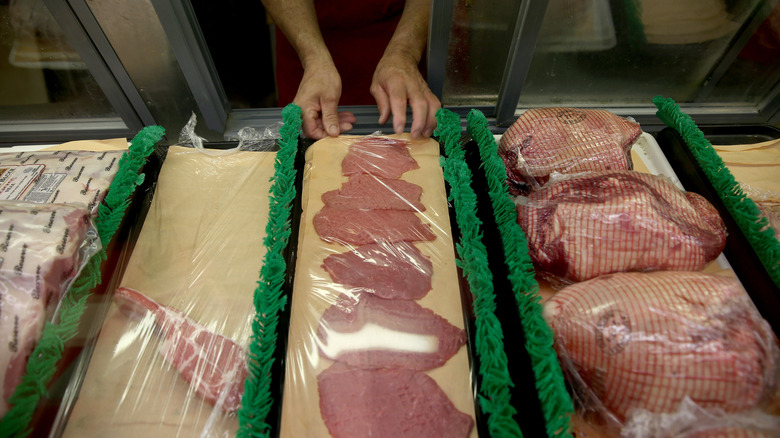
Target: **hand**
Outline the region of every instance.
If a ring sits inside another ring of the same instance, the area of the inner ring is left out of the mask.
[[[332,62],[307,66],[300,84],[294,102],[302,109],[302,126],[304,135],[309,138],[317,140],[330,136],[337,136],[342,132],[351,130],[357,118],[350,112],[339,112],[337,108],[341,92],[341,78]]]
[[[378,124],[384,124],[389,118],[392,112],[394,133],[403,133],[406,121],[406,107],[407,101],[411,107],[413,120],[411,128],[411,138],[417,138],[421,136],[430,137],[437,124],[435,115],[441,104],[438,98],[433,94],[419,71],[417,64],[414,58],[401,55],[390,55],[386,53],[378,64],[373,77],[371,88],[371,93],[376,100],[380,115]]]

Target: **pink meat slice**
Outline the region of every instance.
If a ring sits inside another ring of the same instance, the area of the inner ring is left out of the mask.
[[[674,412],[686,396],[704,409],[717,408],[729,413],[756,407],[774,386],[777,346],[772,330],[758,313],[748,295],[736,279],[686,271],[660,271],[651,273],[618,273],[571,285],[559,291],[544,304],[544,315],[555,334],[555,346],[563,363],[571,363],[571,367],[608,411],[622,421],[633,408],[643,409],[653,413]]]
[[[368,174],[353,174],[348,182],[344,183],[340,189],[327,192],[322,195],[322,200],[326,206],[345,209],[381,209],[422,211],[426,210],[420,201],[422,190],[420,186],[398,179],[390,179]]]
[[[398,299],[415,300],[423,298],[431,289],[431,280],[433,269],[431,260],[425,256],[413,245],[406,242],[367,244],[348,252],[327,256],[322,265],[333,281],[387,299]]]
[[[604,170],[627,170],[633,168],[629,149],[642,133],[640,125],[605,110],[553,107],[531,109],[523,113],[501,137],[498,152],[504,161],[511,188],[518,192],[537,188],[545,183],[553,172],[568,174]]]
[[[316,231],[323,241],[343,244],[362,245],[371,243],[409,241],[430,241],[436,239],[428,224],[424,224],[413,211],[387,210],[342,209],[325,206],[313,217],[313,224]]]
[[[466,343],[466,331],[453,325],[444,318],[410,300],[387,300],[368,294],[357,294],[354,298],[343,295],[338,302],[330,307],[323,313],[318,330],[321,354],[330,359],[346,363],[354,367],[365,368],[398,367],[417,370],[427,370],[442,366]],[[390,338],[380,336],[379,331],[391,332]]]
[[[432,378],[423,373],[405,369],[353,369],[337,362],[318,376],[321,415],[329,431],[334,438],[372,437],[379,438],[446,437],[451,438],[468,437],[474,425],[472,417],[459,411]]]
[[[704,198],[694,193],[681,191],[663,177],[631,171],[603,171],[561,180],[550,184],[526,197],[517,198],[518,221],[528,238],[529,253],[538,271],[555,281],[570,282],[582,281],[612,272],[666,270],[700,270],[719,255],[725,245],[725,227],[716,209]]]
[[[420,168],[418,164],[411,156],[408,147],[408,142],[403,140],[384,137],[367,137],[352,144],[342,163],[342,171],[343,175],[364,174],[370,174],[390,179],[399,179],[404,172]]]
[[[9,408],[8,402],[25,374],[28,361],[42,334],[45,323],[52,318],[60,301],[78,275],[90,252],[87,248],[90,231],[95,231],[91,224],[89,211],[82,207],[60,204],[43,204],[9,201],[0,201],[0,369],[4,373],[0,382],[0,419],[4,416]]]
[[[237,411],[240,406],[244,388],[244,382],[248,374],[246,363],[246,354],[243,348],[228,338],[214,333],[194,322],[175,309],[161,305],[133,289],[121,287],[116,290],[115,296],[121,304],[135,313],[139,313],[139,308],[152,313],[165,338],[160,348],[160,352],[167,362],[171,364],[189,384],[193,386],[197,395],[213,405],[217,405],[227,412]]]

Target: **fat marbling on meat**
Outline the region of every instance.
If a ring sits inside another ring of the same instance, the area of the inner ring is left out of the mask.
[[[228,412],[236,411],[240,406],[244,388],[244,382],[248,374],[246,363],[246,353],[243,348],[230,339],[212,332],[189,318],[178,310],[159,304],[137,291],[121,286],[115,293],[115,297],[124,311],[136,315],[150,312],[161,329],[164,339],[159,348],[160,353],[194,389],[196,394],[211,404],[219,407]]]
[[[411,300],[386,300],[364,292],[351,296],[342,295],[337,303],[326,309],[321,318],[317,334],[321,354],[328,358],[361,368],[398,367],[417,370],[428,370],[441,366],[454,355],[466,342],[465,330],[458,328],[441,316]]]
[[[777,344],[772,330],[755,308],[750,298],[736,279],[686,271],[660,271],[649,273],[616,273],[568,286],[555,294],[544,305],[544,316],[555,333],[555,345],[570,381],[580,394],[591,394],[596,398],[585,403],[596,401],[622,422],[633,409],[643,409],[654,413],[675,412],[686,397],[705,409],[721,409],[726,412],[738,412],[758,406],[774,388],[777,369]]]
[[[640,125],[605,110],[552,107],[529,109],[519,116],[500,138],[498,152],[504,161],[510,189],[514,194],[525,193],[544,184],[553,172],[569,174],[601,170],[627,170],[633,168],[629,149],[642,133]]]
[[[464,438],[469,436],[474,424],[472,417],[459,411],[432,378],[423,373],[412,370],[395,368],[383,369],[355,369],[341,363],[337,363],[320,373],[318,379],[321,415],[330,433],[335,438],[373,437],[377,438],[430,437]]]
[[[51,318],[60,300],[91,255],[99,249],[99,239],[90,219],[89,211],[79,206],[60,204],[41,204],[0,200],[0,369],[5,373],[0,383],[0,417],[4,416],[9,406],[7,402],[20,382],[25,372],[28,359],[41,336],[45,322]]]
[[[419,164],[412,158],[408,148],[408,142],[403,140],[384,137],[372,137],[368,136],[351,144],[347,154],[342,162],[342,171],[343,175],[370,174],[390,179],[399,179],[405,172],[419,168]]]
[[[516,197],[518,220],[528,239],[529,253],[537,270],[544,275],[564,283],[582,281],[612,272],[666,270],[700,270],[719,255],[725,246],[726,229],[717,211],[704,197],[694,193],[681,191],[664,177],[632,171],[600,171],[551,181],[541,189],[525,197]]]
[[[322,266],[334,282],[387,299],[406,299],[417,300],[423,298],[432,288],[431,282],[433,267],[431,260],[420,252],[415,245],[405,242],[368,244],[343,253],[333,254],[325,258]]]

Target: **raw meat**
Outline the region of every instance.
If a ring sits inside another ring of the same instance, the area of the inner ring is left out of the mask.
[[[124,307],[135,313],[147,311],[152,313],[165,338],[160,347],[160,352],[163,356],[195,390],[196,394],[208,402],[228,412],[236,411],[240,406],[244,388],[244,382],[248,374],[245,351],[238,344],[227,338],[209,331],[204,327],[192,321],[180,312],[167,306],[160,305],[149,298],[130,288],[121,287],[116,290],[115,296]]]
[[[566,287],[550,298],[544,305],[544,315],[555,334],[555,345],[563,364],[570,364],[570,376],[578,375],[586,387],[604,407],[622,421],[633,408],[656,412],[674,412],[686,396],[704,409],[717,408],[729,413],[756,407],[774,387],[777,348],[772,330],[759,314],[737,280],[694,272],[660,271],[651,273],[621,273],[608,275]]]
[[[421,186],[397,179],[389,179],[367,174],[356,174],[351,176],[348,182],[343,184],[340,190],[335,190],[324,193],[322,197],[324,204],[335,208],[352,209],[358,208],[363,209],[382,209],[424,211],[425,207],[420,202],[422,191]]]
[[[78,274],[90,255],[99,249],[99,242],[88,211],[80,207],[61,204],[38,204],[9,201],[0,201],[0,369],[5,373],[0,385],[0,418],[8,411],[7,401],[20,382],[25,372],[28,359],[40,338],[45,322],[51,318],[61,298]]]
[[[104,199],[118,168],[118,162],[124,151],[106,151],[102,152],[80,151],[35,151],[37,152],[0,153],[0,200],[17,200],[36,203],[82,203],[96,218],[98,205]]]
[[[344,244],[362,245],[371,243],[409,241],[430,241],[436,239],[428,224],[423,224],[418,216],[413,211],[382,210],[341,209],[325,206],[313,217],[313,226],[320,237],[323,241]]]
[[[323,268],[330,274],[332,281],[387,299],[399,299],[416,300],[422,298],[431,290],[432,262],[413,245],[405,242],[379,244],[368,244],[344,253],[331,255],[324,259]]]
[[[374,370],[356,369],[338,363],[323,371],[318,377],[321,415],[330,433],[335,438],[374,437],[378,438],[427,437],[446,437],[451,438],[468,437],[474,425],[473,418],[457,409],[433,379],[423,373],[404,369],[378,369]]]
[[[357,294],[355,298],[343,296],[323,313],[318,330],[319,346],[322,356],[362,368],[397,367],[418,370],[428,370],[441,366],[459,350],[466,341],[465,331],[451,324],[444,318],[412,301],[404,300],[385,300],[369,294]]]
[[[418,164],[410,155],[407,142],[403,140],[384,137],[367,137],[352,144],[342,163],[342,174],[349,175],[362,173],[374,175],[390,179],[399,179],[404,172],[420,168]]]
[[[569,174],[601,170],[627,170],[632,168],[630,148],[642,133],[640,125],[605,110],[566,108],[533,108],[524,112],[502,136],[497,151],[504,161],[507,171],[509,186],[514,194],[526,193],[543,185],[553,172]]]
[[[528,239],[529,253],[538,271],[555,280],[566,282],[581,281],[612,272],[663,270],[700,270],[719,255],[725,245],[725,227],[715,208],[699,194],[681,191],[662,177],[631,171],[601,171],[551,182],[543,188],[525,197],[517,197],[518,220]]]

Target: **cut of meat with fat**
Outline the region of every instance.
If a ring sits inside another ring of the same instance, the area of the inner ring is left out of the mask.
[[[430,291],[433,266],[431,260],[425,256],[412,244],[404,242],[368,244],[347,252],[328,256],[323,263],[323,267],[329,274],[333,281],[386,299],[402,299],[417,300],[422,298]]]
[[[590,394],[621,421],[635,408],[655,413],[674,412],[686,397],[705,409],[721,409],[726,412],[737,412],[758,406],[774,388],[777,365],[777,344],[772,330],[755,308],[750,298],[736,279],[684,271],[660,271],[649,273],[618,273],[571,285],[559,291],[544,304],[544,315],[555,334],[555,345],[563,364],[568,364],[569,380],[581,394]]]
[[[327,309],[322,316],[318,330],[320,354],[328,358],[361,368],[396,367],[418,370],[428,370],[441,366],[454,355],[466,342],[465,331],[453,325],[444,318],[412,301],[406,300],[385,300],[369,294],[358,294],[354,297],[341,296],[338,302]]]
[[[356,369],[337,363],[318,375],[321,415],[330,433],[335,438],[373,437],[377,438],[432,437],[463,438],[468,437],[475,423],[469,415],[459,411],[432,378],[423,373],[404,369]]]
[[[343,175],[370,174],[391,179],[399,179],[404,172],[420,168],[418,164],[410,155],[407,142],[403,140],[384,137],[367,137],[351,144],[349,150],[342,162],[342,171]]]
[[[322,195],[322,200],[326,206],[349,209],[384,209],[418,211],[424,211],[425,207],[420,202],[422,191],[420,186],[398,179],[389,179],[367,174],[354,174],[347,182],[342,185],[341,189],[327,192]]]
[[[212,332],[192,321],[179,311],[159,304],[135,290],[129,288],[121,287],[116,290],[115,296],[124,311],[139,314],[151,312],[165,339],[160,346],[160,353],[194,389],[196,394],[208,402],[229,412],[237,411],[240,406],[244,388],[244,382],[248,374],[245,350],[230,339]]]
[[[516,193],[536,188],[545,183],[553,172],[569,174],[605,170],[627,170],[633,168],[629,149],[642,133],[640,125],[605,110],[550,107],[552,108],[536,108],[525,111],[501,137],[498,152],[504,161],[507,170],[509,186]]]
[[[88,210],[77,206],[60,204],[40,204],[10,201],[0,201],[0,370],[4,371],[0,382],[0,419],[5,415],[9,407],[8,402],[25,374],[29,357],[39,341],[46,321],[51,320],[60,301],[90,256],[99,249],[99,241]]]
[[[538,271],[549,278],[566,282],[582,281],[612,272],[666,270],[700,270],[717,257],[725,246],[726,230],[717,210],[704,198],[694,193],[682,191],[662,177],[631,171],[604,171],[552,181],[543,188],[525,197],[516,198],[519,222],[528,239],[529,253]]]
[[[373,243],[408,241],[430,241],[436,239],[428,224],[424,224],[413,211],[383,210],[342,209],[325,206],[313,217],[313,224],[316,231],[322,240],[345,245],[361,245]]]

